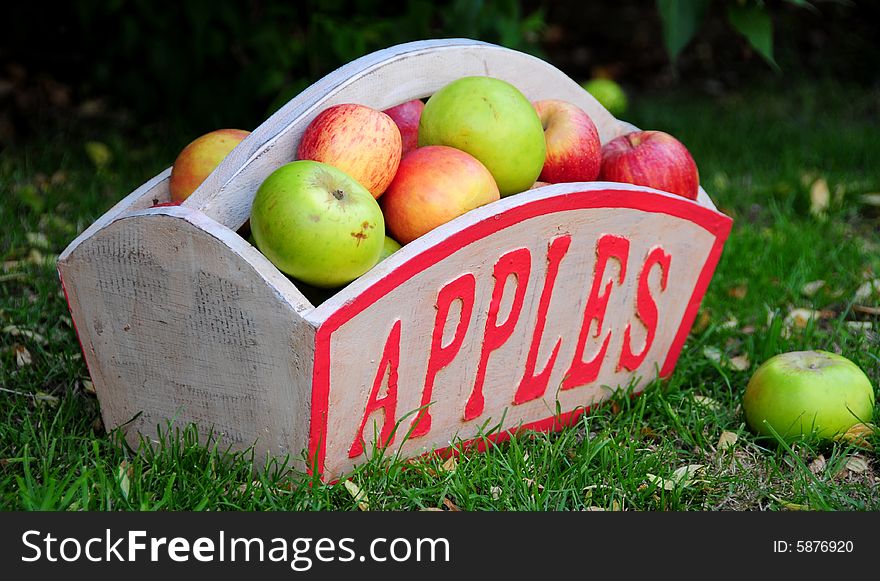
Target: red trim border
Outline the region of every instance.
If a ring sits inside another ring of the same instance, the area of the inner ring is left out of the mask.
[[[671,375],[715,270],[732,225],[732,218],[692,201],[647,190],[619,189],[610,188],[561,194],[529,201],[483,219],[451,234],[448,238],[414,256],[331,314],[318,328],[315,339],[315,357],[312,387],[312,405],[308,457],[310,475],[319,474],[323,481],[326,446],[330,382],[330,344],[332,333],[402,283],[475,241],[529,219],[544,215],[571,210],[610,208],[632,209],[673,216],[696,224],[713,235],[715,240],[701,271],[689,302],[660,372],[661,378]],[[509,439],[512,434],[522,430],[557,431],[576,422],[590,408],[579,408],[568,412],[463,442],[463,448],[475,444],[479,450],[485,449],[485,441],[500,442]]]

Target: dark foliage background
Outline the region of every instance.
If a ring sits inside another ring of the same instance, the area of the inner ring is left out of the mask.
[[[695,36],[673,66],[663,48],[662,28],[655,0],[618,0],[611,2],[501,0],[495,2],[410,0],[394,3],[377,0],[328,0],[299,2],[184,0],[162,4],[149,0],[86,0],[57,4],[39,1],[7,3],[4,29],[0,37],[0,139],[4,143],[25,139],[57,118],[111,119],[120,129],[167,123],[193,135],[222,126],[252,129],[289,98],[331,70],[363,54],[401,42],[432,37],[473,37],[543,56],[579,81],[597,74],[611,75],[632,91],[685,85],[716,93],[747,83],[780,81],[794,76],[821,77],[876,88],[880,82],[880,48],[877,44],[880,2],[814,1],[806,8],[791,2],[761,2],[774,22],[774,48],[782,73],[774,72],[724,20],[724,5],[738,0],[715,0]]]

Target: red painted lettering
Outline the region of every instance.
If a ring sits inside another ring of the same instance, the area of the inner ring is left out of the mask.
[[[428,406],[431,400],[434,383],[438,372],[450,364],[459,352],[466,334],[470,322],[475,300],[475,278],[473,274],[467,273],[447,284],[439,291],[436,306],[437,311],[431,341],[431,347],[419,413],[411,424],[410,438],[426,435],[430,429],[432,420]],[[446,325],[451,305],[456,299],[461,301],[461,313],[453,336],[448,345],[442,345],[444,329]]]
[[[384,414],[379,446],[384,447],[390,445],[393,441],[397,401],[398,379],[398,370],[400,359],[401,320],[396,320],[386,341],[383,353],[359,430],[349,449],[349,458],[356,458],[364,453],[364,443],[363,434],[367,421],[374,412],[381,408]],[[380,398],[379,392],[387,375],[388,379],[386,394]]]
[[[538,353],[545,326],[547,314],[555,282],[561,261],[566,254],[571,244],[571,235],[566,235],[555,238],[548,247],[547,259],[548,265],[543,288],[539,302],[535,327],[525,365],[525,372],[513,400],[513,404],[521,404],[543,396],[547,388],[550,376],[560,348],[562,339],[558,338],[547,363],[542,371],[536,375],[535,371]]]
[[[648,278],[654,265],[659,265],[661,269],[660,290],[666,289],[671,258],[660,246],[651,249],[639,276],[636,300],[637,315],[644,325],[647,332],[644,347],[638,355],[633,354],[631,344],[631,323],[627,324],[624,333],[622,349],[616,370],[624,369],[632,371],[639,367],[645,358],[654,340],[658,319],[658,312],[656,304],[648,286]]]
[[[584,311],[583,319],[573,360],[563,380],[562,389],[570,389],[589,383],[597,378],[611,338],[611,331],[607,333],[601,347],[595,357],[588,362],[583,361],[584,352],[592,321],[596,321],[595,338],[601,334],[604,318],[614,281],[613,277],[609,277],[604,287],[604,292],[600,295],[600,289],[605,281],[605,270],[609,259],[615,258],[620,266],[618,284],[622,284],[625,278],[630,243],[628,239],[622,236],[607,234],[598,239],[596,250],[597,257],[591,290]]]
[[[481,415],[484,407],[483,385],[490,354],[504,344],[511,335],[518,320],[523,305],[531,268],[531,252],[526,248],[520,248],[511,251],[499,258],[494,267],[493,274],[495,280],[488,313],[474,387],[465,407],[464,420],[471,420]],[[505,321],[499,325],[497,320],[501,302],[507,280],[513,274],[517,284],[510,311]]]

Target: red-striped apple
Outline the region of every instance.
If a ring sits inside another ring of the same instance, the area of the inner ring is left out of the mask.
[[[248,135],[248,131],[236,129],[219,129],[203,135],[194,140],[182,149],[173,163],[169,184],[171,201],[179,203],[186,199],[207,177],[232,150]]]
[[[384,219],[379,204],[369,191],[346,173],[331,165],[310,160],[300,160],[285,164],[270,174],[259,187],[254,198],[250,219],[251,230],[258,249],[281,271],[308,284],[322,288],[338,287],[352,281],[375,265],[382,251],[385,235]]]
[[[499,199],[499,190],[489,170],[478,160],[466,152],[447,146],[422,146],[412,151],[402,159],[397,174],[380,201],[389,234],[401,244],[406,244],[433,229],[475,208]]]
[[[425,105],[423,101],[418,99],[414,99],[384,110],[383,112],[390,116],[397,125],[401,134],[402,144],[402,156],[418,146],[418,127],[422,111]]]
[[[667,132],[646,130],[632,132],[618,137],[605,144],[602,149],[602,162],[599,180],[621,182],[654,188],[682,196],[689,199],[696,199],[699,191],[699,176],[696,163],[684,144]]]
[[[401,157],[402,145],[400,132],[395,122],[385,113],[360,104],[348,103],[329,107],[321,112],[307,127],[298,146],[297,159],[318,161],[334,166],[351,176],[368,190],[376,199],[382,194],[395,175]]]
[[[422,113],[419,128],[419,145],[445,145],[465,151],[480,161],[491,172],[502,197],[527,190],[532,186],[543,168],[546,151],[543,128],[536,112],[530,101],[512,84],[496,78],[481,76],[461,77],[445,85],[429,98]]]
[[[594,181],[598,177],[601,164],[601,143],[598,131],[592,119],[583,109],[572,103],[557,99],[546,99],[537,101],[533,104],[543,125],[547,151],[544,165],[538,180],[552,183],[586,181]]]

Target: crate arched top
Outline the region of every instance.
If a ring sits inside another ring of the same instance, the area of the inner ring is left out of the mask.
[[[579,104],[594,117],[604,141],[634,128],[614,118],[577,84],[541,59],[485,43],[457,39],[411,43],[370,54],[335,71],[299,95],[251,133],[181,207],[156,205],[168,200],[168,169],[138,188],[78,236],[59,257],[58,268],[107,428],[124,428],[130,441],[155,440],[168,425],[192,424],[235,448],[254,446],[258,462],[288,454],[303,471],[317,469],[324,479],[335,479],[369,456],[374,445],[393,447],[406,457],[476,439],[492,426],[497,440],[520,428],[557,429],[622,386],[641,391],[652,378],[671,374],[730,230],[730,219],[718,212],[703,189],[695,202],[653,189],[608,182],[563,183],[530,190],[475,209],[415,240],[319,304],[234,231],[247,219],[255,190],[263,178],[293,157],[300,134],[315,115],[333,103],[360,102],[380,109],[429,94],[447,82],[469,74],[489,74],[513,82],[531,99],[562,98]]]

